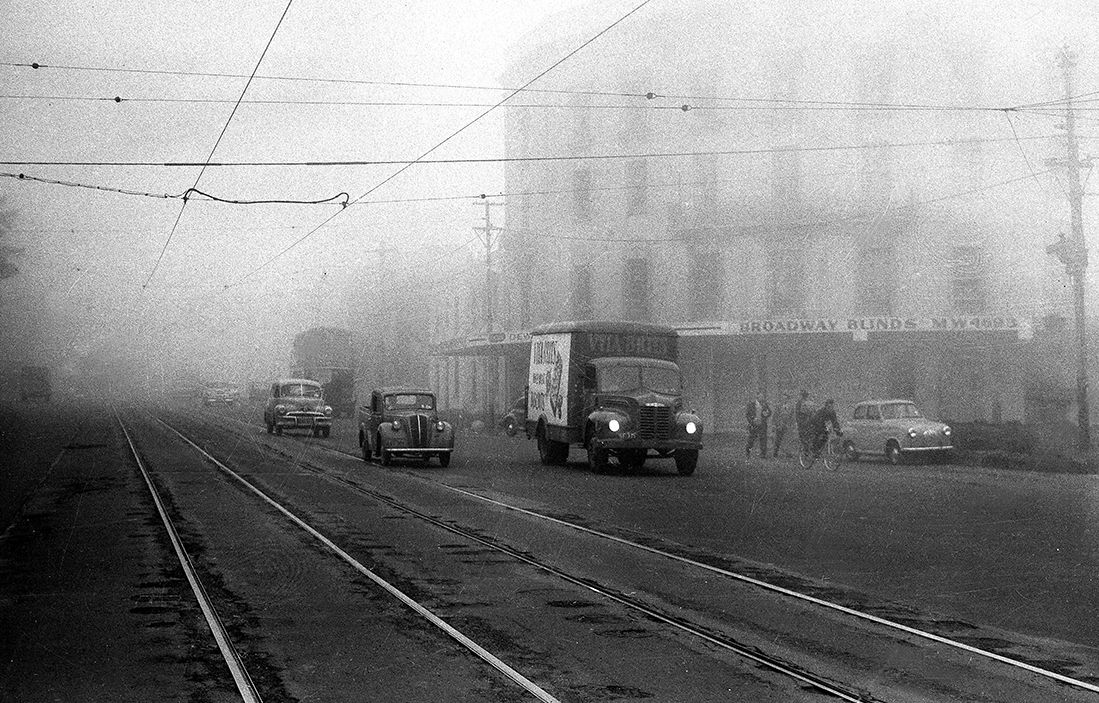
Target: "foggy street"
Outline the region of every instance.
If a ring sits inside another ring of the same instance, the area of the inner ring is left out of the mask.
[[[0,70],[0,476],[0,703],[405,701],[998,703],[1096,700],[1099,691],[1099,461],[1099,281],[1095,162],[1099,131],[1099,5],[1092,0],[378,0],[368,3],[268,0],[226,4],[8,1]]]

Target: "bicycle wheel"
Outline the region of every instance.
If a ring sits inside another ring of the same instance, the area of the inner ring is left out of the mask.
[[[825,467],[829,470],[837,470],[842,464],[845,457],[845,452],[843,447],[841,438],[833,435],[829,437],[823,455]]]
[[[799,465],[804,469],[810,469],[814,463],[815,459],[814,455],[810,448],[803,442],[799,454]]]

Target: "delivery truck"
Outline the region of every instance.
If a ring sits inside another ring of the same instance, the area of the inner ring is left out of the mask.
[[[564,465],[571,446],[585,448],[591,469],[598,474],[608,472],[612,459],[627,471],[638,471],[650,457],[672,459],[680,475],[694,474],[702,441],[702,422],[697,414],[685,408],[682,396],[682,375],[677,364],[678,334],[673,328],[643,323],[594,321],[548,323],[532,330],[525,429],[527,437],[536,439],[541,462],[546,465]]]

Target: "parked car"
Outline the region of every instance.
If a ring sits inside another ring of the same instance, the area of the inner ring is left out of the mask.
[[[264,420],[269,434],[273,432],[281,435],[287,429],[304,429],[312,432],[315,437],[329,437],[331,430],[332,408],[325,404],[321,383],[309,379],[288,378],[275,381],[270,388],[270,393],[264,409]]]
[[[434,456],[444,468],[449,465],[454,446],[454,430],[451,424],[440,419],[437,411],[435,394],[428,389],[409,387],[387,387],[373,389],[369,404],[358,407],[359,443],[362,449],[364,462],[374,457],[379,458],[382,465],[389,465],[394,457],[415,458],[426,461]]]
[[[931,454],[943,456],[953,450],[953,431],[948,425],[927,418],[918,409],[913,401],[901,399],[860,401],[854,408],[851,419],[843,423],[844,447],[850,460],[856,460],[862,455],[882,455],[893,465],[900,463],[905,456]]]
[[[514,437],[520,430],[525,428],[527,414],[526,410],[527,402],[527,396],[525,392],[514,400],[509,410],[500,420],[498,424],[505,432],[510,437]]]

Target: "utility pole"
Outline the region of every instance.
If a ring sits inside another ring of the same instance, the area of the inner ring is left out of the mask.
[[[1063,236],[1059,242],[1047,248],[1047,252],[1055,255],[1065,264],[1066,272],[1072,279],[1074,296],[1077,363],[1077,388],[1078,424],[1077,447],[1081,452],[1090,452],[1090,414],[1087,397],[1088,375],[1088,348],[1086,322],[1085,292],[1087,260],[1087,248],[1083,230],[1082,211],[1083,188],[1080,181],[1081,166],[1090,166],[1090,162],[1080,160],[1077,141],[1073,101],[1074,81],[1074,70],[1077,64],[1077,56],[1066,48],[1061,51],[1058,63],[1063,72],[1065,103],[1066,156],[1063,163],[1059,160],[1054,161],[1066,169],[1071,217],[1071,237],[1066,240]]]
[[[484,226],[474,227],[475,231],[481,233],[480,238],[485,248],[484,331],[487,337],[491,337],[494,323],[493,314],[495,291],[492,253],[496,234],[503,229],[493,226],[491,219],[491,207],[501,204],[484,199]],[[497,373],[497,358],[490,344],[487,348],[488,354],[485,365],[485,423],[486,429],[494,428],[497,417],[496,400],[498,382]]]

